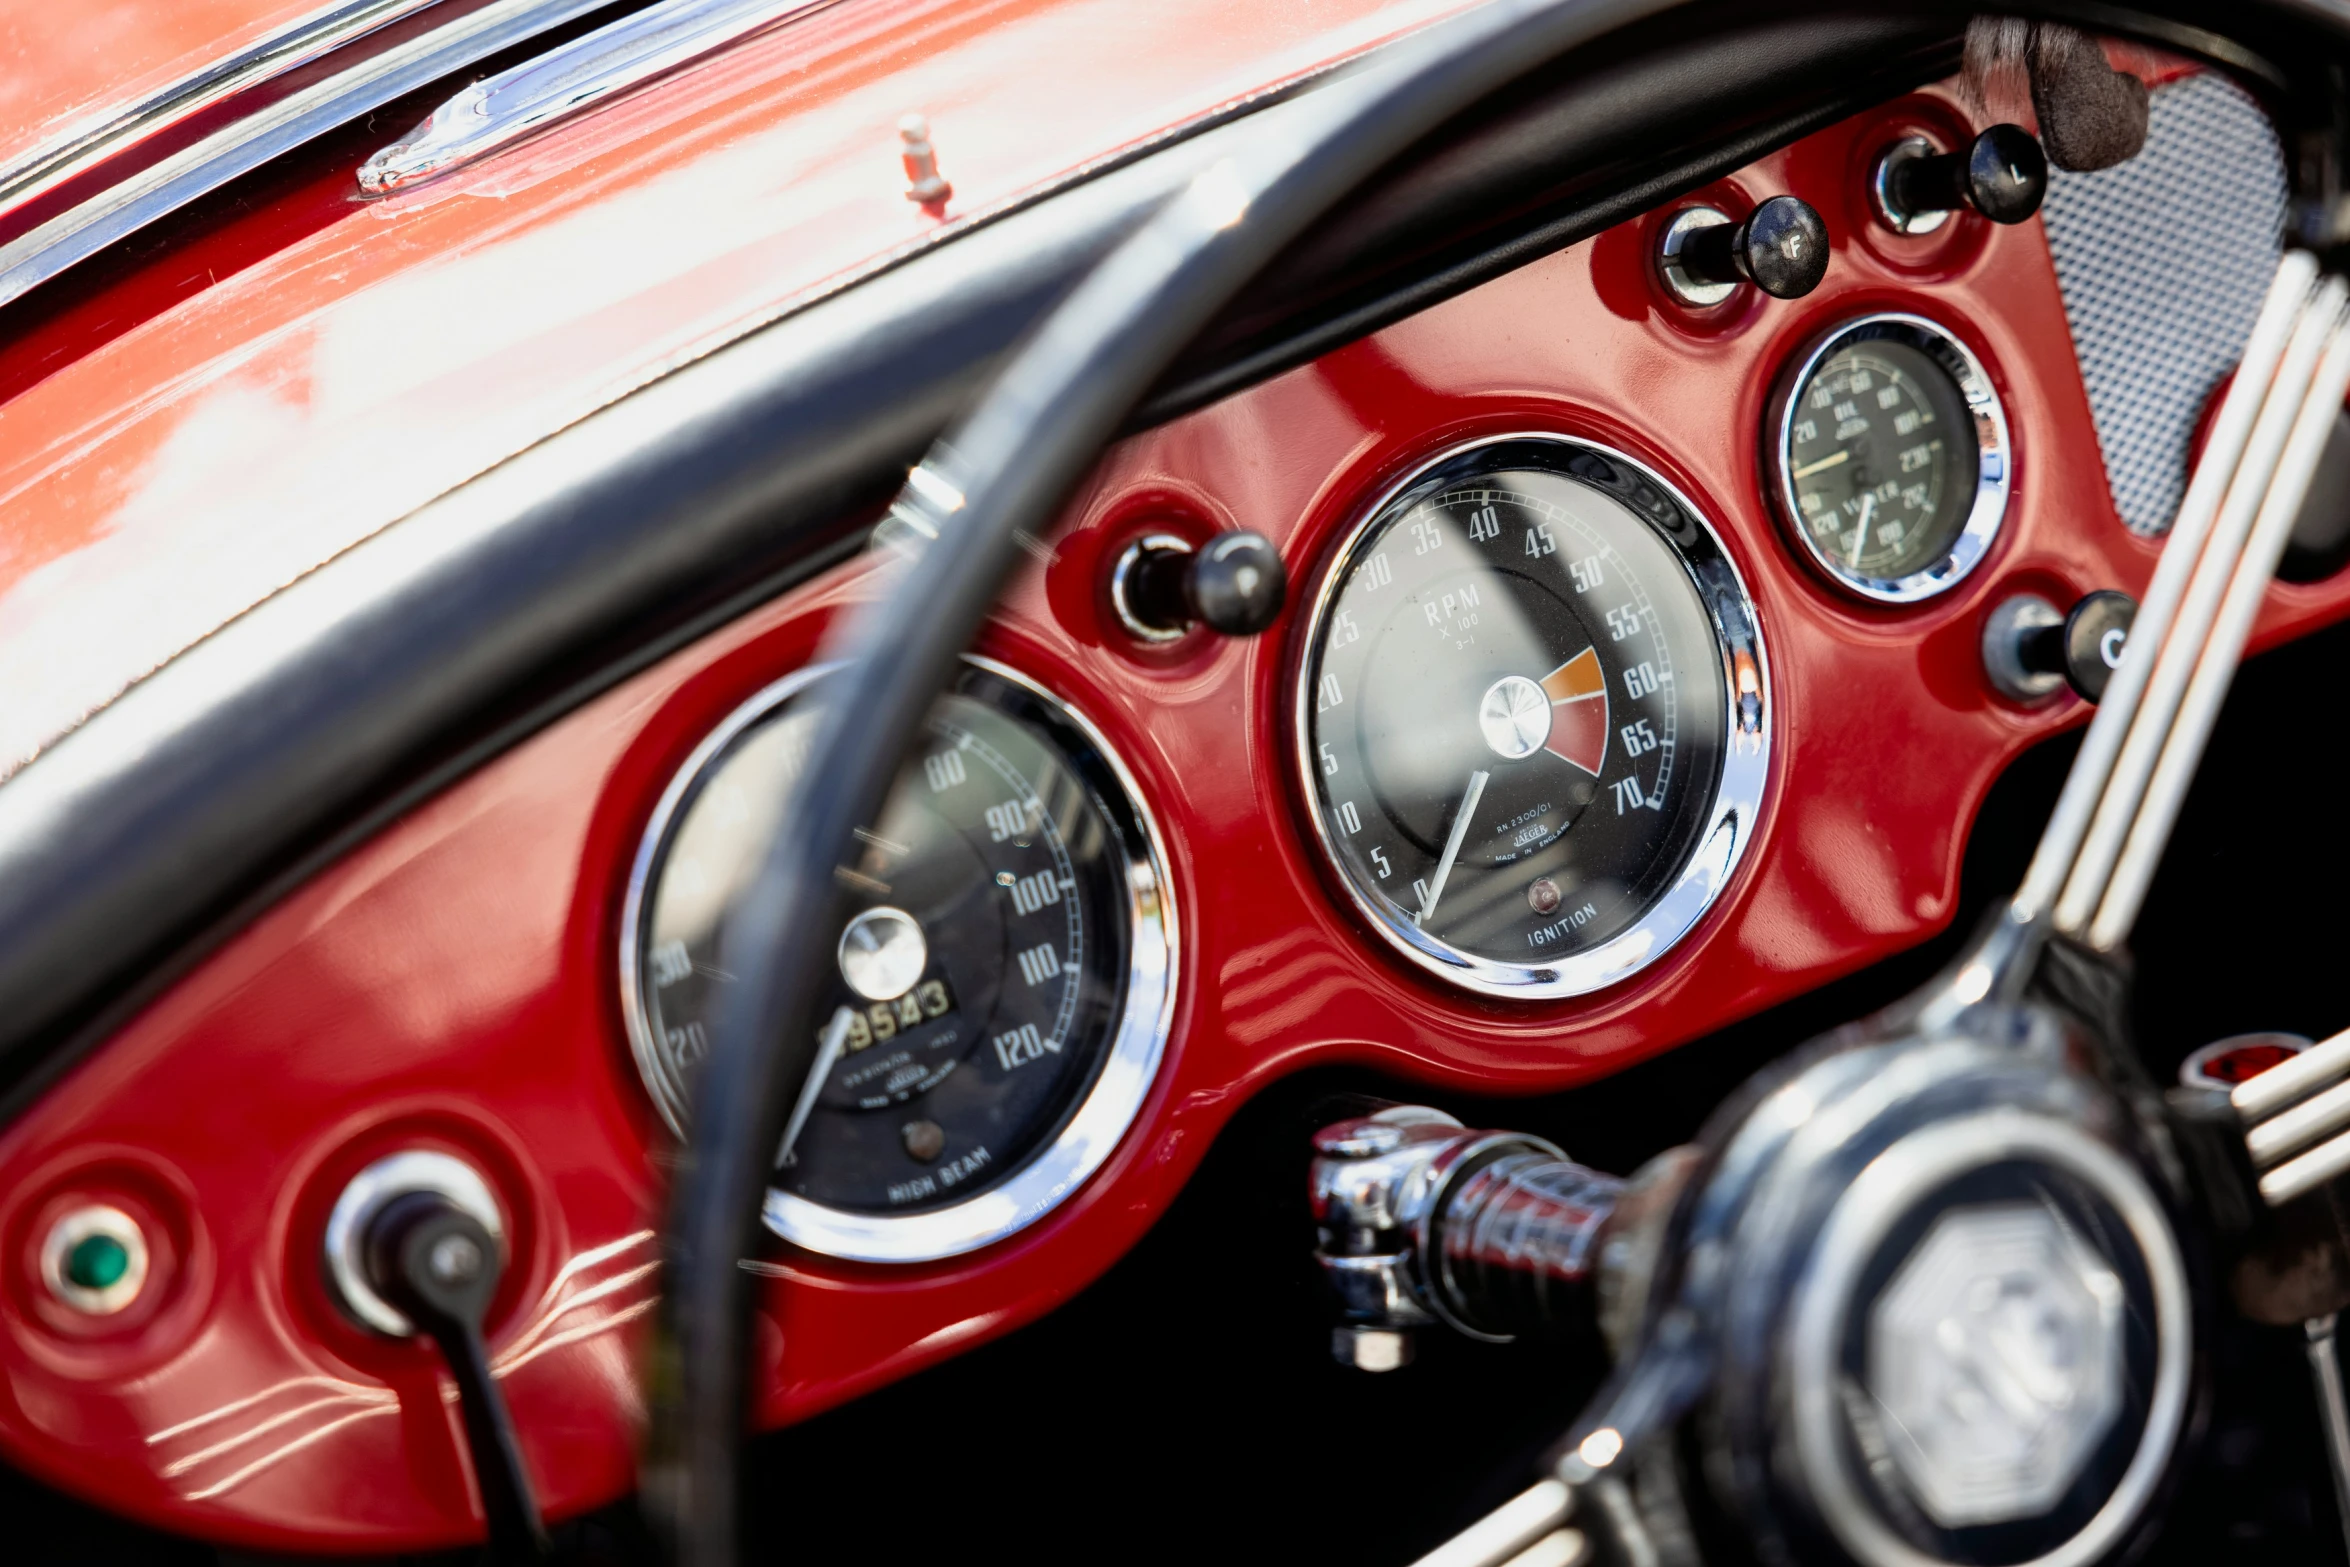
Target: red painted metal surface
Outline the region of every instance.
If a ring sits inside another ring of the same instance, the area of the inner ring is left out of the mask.
[[[1092,0],[849,0],[762,35],[458,173],[378,201],[359,200],[350,170],[407,125],[379,123],[373,143],[337,138],[327,165],[253,195],[254,210],[179,221],[107,264],[123,273],[93,300],[71,275],[0,316],[0,527],[0,779],[139,678],[284,585],[432,499],[652,379],[954,229],[1016,205],[1056,180],[1458,9],[1466,0],[1201,0],[1179,7]],[[942,219],[904,200],[898,117],[925,109],[956,196]]]
[[[1916,240],[1872,233],[1860,195],[1868,153],[1911,125],[1962,128],[1953,100],[1928,93],[1824,132],[1698,195],[1735,213],[1786,189],[1820,206],[1838,239],[1829,281],[1810,299],[1684,311],[1663,298],[1646,265],[1658,214],[1521,270],[1294,373],[1113,450],[1053,541],[1057,558],[1018,577],[982,646],[1053,688],[1113,736],[1167,835],[1184,953],[1173,1045],[1158,1092],[1108,1167],[1031,1232],[933,1267],[852,1267],[774,1251],[758,1339],[756,1417],[765,1424],[805,1415],[1040,1316],[1096,1278],[1166,1206],[1238,1102],[1278,1073],[1338,1060],[1486,1091],[1554,1089],[1592,1078],[1915,944],[1951,918],[1963,841],[1993,777],[2025,747],[2084,716],[2073,698],[2022,711],[1986,689],[1977,643],[1989,607],[2019,589],[2064,602],[2097,587],[2142,590],[2155,554],[2114,517],[2043,234],[1964,221]],[[666,1150],[626,1049],[612,973],[624,876],[654,798],[686,753],[733,705],[809,656],[831,617],[871,587],[852,565],[679,654],[444,792],[262,916],[0,1137],[0,1443],[11,1461],[139,1517],[256,1545],[419,1547],[475,1530],[453,1412],[425,1350],[369,1338],[338,1319],[315,1264],[324,1209],[347,1174],[388,1147],[417,1142],[468,1152],[518,1215],[515,1273],[490,1329],[529,1464],[553,1511],[587,1508],[631,1483],[636,1367]],[[1754,595],[1769,654],[1776,755],[1758,840],[1710,918],[1650,971],[1603,994],[1541,1007],[1473,1001],[1403,967],[1349,917],[1313,853],[1289,756],[1290,681],[1305,629],[1292,616],[1261,640],[1137,648],[1108,619],[1102,569],[1139,530],[1255,527],[1281,543],[1304,600],[1356,508],[1416,463],[1465,436],[1548,428],[1616,443],[1660,468],[1714,520]],[[1956,331],[1984,361],[2009,412],[2017,463],[2012,513],[1992,556],[1958,591],[1905,611],[1857,603],[1798,565],[1763,494],[1757,437],[1774,374],[1818,334],[1858,312],[1913,309]],[[138,1207],[168,1240],[153,1304],[95,1331],[58,1320],[27,1269],[43,1215],[83,1193]],[[2275,590],[2258,637],[2271,643],[2350,611],[2350,580]]]

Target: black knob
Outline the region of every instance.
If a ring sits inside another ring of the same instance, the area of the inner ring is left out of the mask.
[[[1888,206],[1905,218],[1969,207],[1995,223],[2015,225],[2038,212],[2047,187],[2048,161],[2037,139],[2017,125],[2000,123],[1981,132],[1966,148],[1948,153],[1902,157],[1899,148],[1888,154],[1885,184]]]
[[[1742,223],[1725,222],[1687,229],[1665,257],[1668,282],[1676,270],[1699,285],[1733,285],[1746,280],[1774,298],[1793,299],[1810,293],[1824,278],[1829,260],[1829,236],[1819,212],[1797,197],[1782,195],[1762,201]]]
[[[2056,624],[2036,627],[2021,633],[2017,648],[2020,664],[2030,672],[2062,676],[2077,694],[2090,703],[2099,701],[2119,664],[2138,605],[2128,594],[2108,590],[2087,594]]]
[[[1227,636],[1253,636],[1272,626],[1286,599],[1286,570],[1275,546],[1260,534],[1237,529],[1218,534],[1195,551],[1170,538],[1146,539],[1121,559],[1113,583],[1113,596],[1121,614],[1140,635],[1157,640],[1178,634],[1197,622]]]
[[[439,1347],[460,1394],[460,1409],[494,1554],[504,1562],[538,1561],[551,1549],[506,1405],[491,1372],[481,1328],[500,1275],[498,1242],[479,1220],[436,1192],[412,1192],[387,1203],[366,1229],[365,1256],[369,1278],[379,1293]]]

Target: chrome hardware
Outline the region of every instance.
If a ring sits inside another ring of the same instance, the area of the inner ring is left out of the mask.
[[[2021,1561],[2091,1563],[2128,1538],[2163,1483],[2186,1419],[2195,1311],[2145,1122],[2091,1064],[2098,1046],[2047,1011],[1988,1004],[1931,1027],[1895,1015],[1849,1030],[1771,1071],[1738,1100],[1742,1114],[1661,1165],[1646,1205],[1638,1185],[1617,1194],[1601,1239],[1601,1277],[1617,1272],[1613,1237],[1648,1231],[1651,1259],[1612,1380],[1569,1432],[1552,1478],[1575,1497],[1579,1528],[1613,1538],[1624,1560],[1674,1559],[1648,1492],[1695,1476],[1762,1558],[1915,1567],[1971,1560],[1964,1531],[1998,1526]],[[2008,1385],[1994,1405],[1970,1397],[1992,1343]],[[1468,1550],[1475,1530],[1429,1561],[1501,1562],[1507,1552]]]
[[[1982,645],[1986,675],[1997,690],[2015,702],[2032,703],[2069,684],[2082,701],[2100,702],[2126,647],[2137,605],[2125,593],[2103,590],[2085,595],[2065,614],[2035,595],[2019,594],[2002,602],[1987,620]]]
[[[1137,540],[1121,553],[1111,572],[1109,587],[1114,611],[1129,633],[1149,643],[1173,642],[1201,625],[1223,636],[1252,637],[1270,628],[1287,599],[1287,570],[1275,546],[1261,534],[1246,530],[1227,530],[1214,535],[1197,548],[1174,534],[1152,534]]]
[[[2019,126],[2003,123],[1984,130],[1963,149],[1941,154],[1924,137],[1912,136],[1895,142],[1880,155],[1870,180],[1870,194],[1879,220],[1899,234],[1917,235],[1937,231],[1953,213],[1966,208],[2002,225],[2022,222],[2038,212],[2047,188],[2048,164],[2039,143]]]
[[[507,1233],[498,1202],[485,1180],[471,1165],[449,1154],[427,1150],[407,1150],[375,1161],[352,1178],[334,1204],[324,1233],[323,1262],[331,1292],[341,1308],[358,1323],[386,1336],[405,1338],[418,1333],[418,1327],[378,1291],[368,1255],[369,1233],[378,1217],[400,1199],[422,1195],[437,1197],[478,1223],[503,1252]]]
[[[1588,1543],[1580,1531],[1565,1527],[1573,1512],[1576,1494],[1556,1479],[1541,1481],[1470,1528],[1414,1563],[1412,1567],[1545,1567],[1575,1567],[1591,1558]]]
[[[143,1230],[130,1215],[112,1205],[92,1204],[73,1209],[55,1220],[40,1250],[40,1275],[56,1300],[75,1311],[90,1316],[109,1316],[123,1311],[138,1298],[150,1270],[150,1251]]]
[[[1699,233],[1730,224],[1732,220],[1721,210],[1707,206],[1694,206],[1677,213],[1664,227],[1658,242],[1658,268],[1668,290],[1684,304],[1702,308],[1718,304],[1729,298],[1739,286],[1738,280],[1713,280],[1693,274],[1684,263],[1684,252],[1691,239]]]
[[[2264,1202],[2278,1208],[2350,1171],[2350,1088],[2350,1030],[2302,1051],[2229,1089],[2229,1099],[2245,1127],[2245,1143],[2255,1168],[2260,1171],[2258,1189]]]
[[[2001,602],[1986,620],[1981,645],[1985,674],[1997,692],[2018,703],[2036,703],[2054,695],[2064,684],[2062,673],[2052,669],[2027,667],[2022,652],[2031,634],[2062,626],[2065,617],[2055,606],[2037,595],[2019,593]]]
[[[1768,296],[1789,300],[1811,293],[1823,279],[1830,260],[1830,238],[1819,213],[1797,197],[1782,195],[1764,199],[1744,220],[1734,222],[1716,208],[1699,206],[1679,211],[1660,234],[1657,267],[1667,290],[1683,303],[1701,307],[1721,302],[1740,286],[1749,283]]]
[[[2311,1368],[2346,1547],[2350,1547],[2350,1399],[2346,1399],[2337,1332],[2337,1314],[2327,1313],[2305,1322],[2305,1352]]]
[[[580,115],[626,91],[718,51],[755,32],[823,8],[833,0],[665,0],[458,91],[405,136],[370,156],[357,170],[357,186],[368,196],[381,196],[452,172]]]
[[[364,0],[297,24],[232,58],[194,74],[65,146],[42,152],[0,178],[0,200],[13,206],[168,135],[240,92],[314,65],[325,67],[347,46],[363,58],[311,80],[109,185],[0,247],[0,305],[289,151],[451,74],[592,12],[606,0],[493,0],[469,10],[452,8],[449,22],[367,52],[364,40],[401,16],[428,8],[401,0]]]
[[[1313,1212],[1321,1236],[1317,1256],[1339,1299],[1344,1320],[1333,1339],[1337,1359],[1371,1371],[1391,1369],[1409,1360],[1408,1335],[1436,1321],[1479,1340],[1504,1342],[1516,1331],[1587,1310],[1607,1224],[1625,1183],[1573,1163],[1550,1143],[1520,1134],[1471,1131],[1449,1116],[1425,1107],[1398,1106],[1369,1117],[1339,1122],[1319,1132],[1310,1180]]]
[[[2350,287],[2337,278],[2318,283],[2315,258],[2297,250],[2284,257],[2131,630],[2130,652],[2114,675],[2008,918],[2018,928],[2048,927],[2106,952],[2126,940],[2262,599],[2350,383]],[[2037,951],[2037,932],[2016,950]]]
[[[1167,643],[1181,640],[1189,629],[1188,623],[1163,625],[1144,619],[1136,607],[1139,571],[1147,555],[1191,553],[1190,542],[1173,534],[1149,534],[1134,541],[1118,556],[1108,583],[1113,610],[1124,629],[1139,640],[1152,643]]]
[[[901,157],[907,182],[906,197],[928,209],[941,209],[952,196],[953,185],[940,176],[927,118],[919,114],[909,114],[900,119]]]
[[[1954,214],[1956,208],[1944,207],[1912,211],[1894,194],[1895,179],[1905,165],[1936,156],[1938,150],[1924,136],[1911,136],[1895,141],[1881,154],[1872,170],[1869,189],[1871,204],[1879,220],[1895,232],[1907,235],[1922,235],[1938,231]]]

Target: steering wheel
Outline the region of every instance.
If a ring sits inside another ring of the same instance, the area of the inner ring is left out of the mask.
[[[774,1151],[818,1051],[821,945],[785,940],[790,931],[838,927],[846,904],[833,870],[879,805],[936,697],[987,614],[1027,535],[1040,534],[1157,378],[1246,284],[1348,193],[1453,116],[1574,47],[1671,8],[1678,0],[1496,0],[1402,41],[1313,95],[1292,126],[1208,167],[1108,256],[1013,354],[987,393],[912,474],[892,513],[903,557],[891,582],[835,635],[809,767],[727,936],[728,968],[736,974],[695,1091],[692,1140],[677,1172],[667,1230],[668,1289],[651,1372],[654,1422],[644,1484],[690,1567],[730,1567],[736,1559],[736,1466],[745,1413],[751,1287],[738,1260],[753,1253]],[[1663,1258],[1643,1278],[1650,1324],[1601,1401],[1575,1428],[1554,1488],[1461,1561],[1550,1536],[1587,1491],[1601,1520],[1625,1508],[1611,1476],[1618,1455],[1654,1437],[1730,1378],[1770,1378],[1709,1338],[1723,1313],[1785,1313],[1856,1156],[1901,1153],[1919,1168],[1966,1118],[1998,1113],[2107,1129],[2093,1151],[2016,1149],[2073,1170],[2088,1191],[2077,1222],[2144,1230],[2142,1294],[2156,1317],[2146,1421],[2176,1431],[2192,1339],[2170,1208],[2179,1204],[2159,1171],[2174,1128],[2129,1075],[2094,957],[2125,936],[2145,878],[2202,743],[2164,744],[2217,702],[2248,628],[2225,623],[2238,578],[2265,587],[2258,501],[2289,486],[2274,451],[2256,474],[2271,380],[2293,397],[2278,419],[2286,446],[2302,405],[2340,407],[2350,350],[2326,349],[2340,308],[2308,328],[2313,263],[2282,279],[2213,436],[2207,458],[2139,619],[2133,648],[2102,707],[2030,880],[1964,961],[1925,995],[1776,1071],[1727,1106],[1647,1237]],[[1775,1235],[1788,1252],[1733,1301],[1681,1260],[1707,1241],[1756,1254]],[[1788,1174],[1804,1138],[1782,1121],[1793,1100],[1851,1108],[1859,1139]],[[2093,1560],[2140,1519],[2168,1447],[2143,1463],[2126,1454],[2134,1500],[2112,1529],[2076,1530],[2043,1561]],[[1916,1079],[1913,1093],[1861,1115],[1855,1095],[1890,1071]],[[1727,1415],[1752,1427],[1774,1413],[1766,1390]],[[2248,485],[2245,525],[2224,553],[2229,509]],[[2084,844],[2105,869],[2080,891]],[[1610,1537],[1627,1541],[1639,1525],[1618,1518]],[[2132,725],[2168,701],[2154,730]]]

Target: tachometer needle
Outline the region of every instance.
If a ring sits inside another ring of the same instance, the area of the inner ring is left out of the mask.
[[[1850,459],[1851,452],[1848,447],[1827,457],[1797,468],[1793,471],[1792,478],[1800,479],[1834,466],[1840,465]]]
[[[1463,843],[1489,777],[1489,772],[1481,770],[1471,773],[1465,796],[1457,812],[1444,850],[1425,894],[1418,921],[1424,927],[1432,916]]]
[[[777,1153],[776,1164],[780,1167],[794,1163],[794,1147],[826,1081],[840,1058],[853,1017],[851,1009],[843,1005],[836,1010],[821,1039],[818,1053],[792,1112]]]

